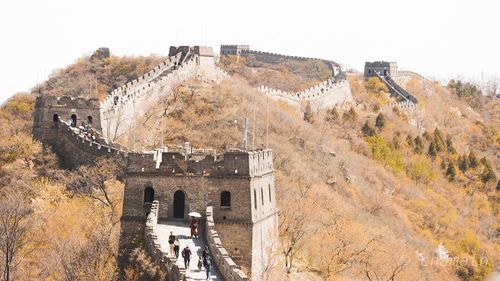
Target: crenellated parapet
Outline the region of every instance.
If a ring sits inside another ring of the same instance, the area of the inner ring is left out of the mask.
[[[194,176],[217,177],[251,177],[265,174],[273,172],[272,151],[268,150],[247,151],[236,149],[225,150],[218,154],[214,149],[195,149],[189,146],[185,146],[180,148],[170,148],[160,149],[154,152],[132,153],[128,153],[128,164],[127,169],[128,173],[138,175],[157,174],[163,176]]]
[[[397,108],[402,111],[413,110],[417,109],[417,108],[416,104],[410,101],[402,101],[400,102],[396,102],[390,103],[384,106],[381,110],[384,111],[391,110],[396,107]]]
[[[107,156],[126,161],[128,152],[122,148],[111,144],[105,144],[102,142],[92,140],[88,138],[85,138],[78,128],[73,127],[64,121],[60,120],[57,129],[57,139],[53,146],[54,150],[58,153],[65,166],[74,167],[83,164],[89,164],[99,157]]]
[[[150,211],[147,217],[146,224],[144,232],[145,246],[146,251],[155,262],[167,275],[170,281],[185,281],[186,279],[185,269],[181,269],[176,263],[177,259],[168,256],[168,254],[161,249],[160,242],[158,238],[159,235],[156,230],[156,227],[158,223],[158,217],[159,201],[152,201]]]
[[[344,87],[348,84],[346,80],[329,79],[318,84],[303,91],[297,92],[289,92],[264,86],[259,86],[258,90],[270,96],[278,96],[292,100],[297,101],[306,101],[318,98],[327,95],[336,90],[340,88]]]
[[[262,86],[258,87],[258,90],[270,97],[274,99],[281,100],[286,102],[298,109],[302,109],[303,103],[309,103],[315,109],[319,109],[330,108],[334,106],[337,106],[352,102],[353,100],[349,84],[347,80],[337,80],[332,78],[317,85],[300,92],[288,92],[271,88],[266,86]]]
[[[428,79],[420,74],[416,72],[412,71],[404,70],[398,70],[398,76],[405,76],[416,77],[423,80],[428,81]]]
[[[246,281],[250,279],[247,276],[240,268],[230,256],[227,251],[223,246],[222,242],[216,229],[213,214],[213,207],[209,206],[206,210],[205,237],[207,241],[211,254],[213,260],[226,281]]]

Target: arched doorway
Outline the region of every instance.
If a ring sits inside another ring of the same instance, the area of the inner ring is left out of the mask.
[[[53,127],[58,127],[59,117],[59,115],[58,114],[54,114],[53,117]]]
[[[154,201],[154,189],[151,187],[149,186],[145,188],[144,193],[144,204],[151,203]]]
[[[72,127],[76,127],[77,125],[77,117],[74,113],[72,116],[71,114],[71,125]]]
[[[184,218],[185,206],[185,195],[183,191],[179,190],[174,193],[173,208],[174,213],[173,216],[175,218]]]

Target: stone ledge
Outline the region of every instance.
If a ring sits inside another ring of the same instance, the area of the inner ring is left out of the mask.
[[[238,265],[234,261],[228,254],[227,250],[222,246],[222,242],[219,237],[217,232],[214,227],[215,227],[213,216],[213,207],[209,206],[206,210],[206,214],[205,233],[207,242],[212,255],[213,260],[226,281],[248,281],[249,279],[245,273],[241,271]]]

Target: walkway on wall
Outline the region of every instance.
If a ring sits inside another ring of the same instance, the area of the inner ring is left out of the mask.
[[[206,273],[204,268],[200,271],[198,270],[197,265],[199,257],[205,247],[206,243],[203,233],[203,227],[200,226],[200,233],[199,238],[195,239],[190,237],[190,229],[188,223],[183,221],[162,221],[156,225],[156,229],[162,250],[169,253],[168,238],[172,230],[174,235],[179,236],[180,246],[180,253],[187,244],[192,251],[192,255],[189,269],[186,273],[187,280],[206,280]],[[224,280],[216,268],[215,269],[215,263],[212,268],[209,280]],[[184,268],[184,261],[179,252],[179,259],[177,260],[177,264],[180,268]]]
[[[418,104],[418,99],[409,93],[398,84],[389,76],[384,76],[379,73],[379,72],[375,71],[376,76],[383,82],[388,86],[391,93],[396,94],[403,98],[405,101],[410,102],[416,104]]]

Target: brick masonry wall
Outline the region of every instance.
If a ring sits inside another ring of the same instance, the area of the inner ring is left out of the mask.
[[[244,281],[249,280],[247,276],[240,268],[230,256],[229,253],[223,245],[221,241],[224,241],[223,236],[219,236],[220,232],[215,229],[215,224],[213,216],[213,207],[207,207],[205,212],[206,216],[205,231],[206,239],[214,262],[226,281]],[[238,232],[233,234],[233,237],[231,237],[231,241],[236,241],[240,233]],[[251,241],[246,237],[241,237],[243,241]],[[241,247],[241,244],[238,244],[238,247]],[[224,229],[229,230],[225,226]],[[224,243],[225,247],[228,244]],[[245,249],[241,249],[246,251],[246,246]]]
[[[169,219],[173,218],[174,200],[174,193],[180,190],[185,194],[185,202],[184,217],[187,218],[187,214],[192,211],[203,213],[207,205],[214,205],[217,212],[216,219],[238,222],[249,222],[251,216],[249,192],[250,178],[216,178],[201,176],[176,176],[170,177],[148,174],[146,175],[128,175],[126,180],[124,196],[124,203],[123,216],[129,218],[134,218],[139,219],[144,218],[147,211],[147,204],[144,203],[144,191],[146,187],[152,187],[154,190],[154,198],[160,202],[159,219]],[[221,208],[220,203],[220,194],[224,191],[231,191],[231,208]]]

